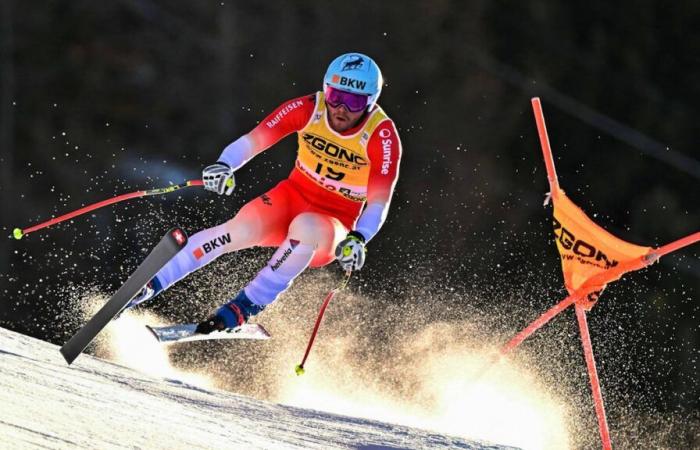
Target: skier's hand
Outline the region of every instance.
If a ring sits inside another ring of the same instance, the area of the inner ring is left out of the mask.
[[[217,163],[210,165],[203,169],[202,177],[205,189],[220,194],[231,195],[235,187],[234,171],[227,165],[218,161]]]
[[[347,271],[353,271],[361,269],[363,267],[365,258],[365,239],[359,232],[351,231],[344,240],[339,243],[335,250],[335,255],[342,268]]]

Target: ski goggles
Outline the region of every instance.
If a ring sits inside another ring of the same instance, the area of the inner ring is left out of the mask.
[[[328,86],[325,91],[325,101],[331,106],[335,108],[340,107],[338,106],[343,105],[351,112],[359,112],[363,110],[367,107],[369,97],[366,95],[353,93],[344,91]]]

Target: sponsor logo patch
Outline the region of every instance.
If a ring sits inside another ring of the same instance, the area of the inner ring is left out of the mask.
[[[286,261],[291,254],[293,250],[299,245],[300,241],[292,239],[289,240],[291,248],[287,248],[284,252],[282,256],[271,266],[271,270],[274,271],[278,270],[281,265]]]
[[[358,55],[349,55],[341,62],[342,64],[341,71],[351,70],[355,70],[363,68],[365,62],[364,58]]]
[[[366,88],[367,82],[365,81],[334,74],[332,77],[332,82],[340,85],[359,90],[362,90]]]
[[[370,137],[368,133],[365,131],[364,131],[361,136],[360,141],[360,145],[361,145],[366,148],[368,141]]]
[[[297,100],[286,105],[282,108],[280,110],[276,115],[266,122],[267,127],[271,129],[275,127],[282,119],[285,116],[292,111],[302,106],[304,102],[301,100]]]
[[[288,259],[289,255],[291,255],[293,249],[289,248],[287,249],[286,249],[281,258],[280,258],[272,265],[271,266],[271,270],[274,271],[278,270],[281,265]]]
[[[186,241],[186,238],[184,234],[181,230],[177,229],[172,232],[172,235],[176,241],[179,245],[183,245]]]
[[[575,259],[580,263],[587,264],[606,269],[614,267],[618,265],[618,261],[609,259],[607,255],[593,245],[575,237],[573,233],[567,229],[555,218],[553,218],[553,229],[555,238],[565,250],[570,251],[561,255],[562,259],[571,260]]]
[[[207,242],[200,247],[199,247],[192,251],[194,257],[198,260],[215,249],[223,246],[231,242],[231,238],[229,233],[219,236],[214,239]]]
[[[307,132],[303,134],[302,138],[307,143],[310,148],[323,153],[326,155],[339,160],[342,160],[362,166],[367,165],[367,161],[362,156],[358,155],[350,150],[342,147],[319,136]]]
[[[392,163],[391,156],[391,147],[394,141],[390,137],[392,133],[389,129],[384,128],[379,131],[379,135],[381,139],[382,151],[382,162],[381,175],[388,175]]]

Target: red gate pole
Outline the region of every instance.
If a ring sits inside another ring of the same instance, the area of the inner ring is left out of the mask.
[[[540,142],[550,187],[550,193],[554,201],[556,201],[559,193],[559,185],[551,148],[541,104],[539,97],[535,97],[531,99],[531,103],[537,127]]]
[[[677,240],[658,248],[654,249],[650,254],[652,256],[658,258],[667,254],[675,251],[684,247],[691,245],[700,241],[700,232],[695,232],[683,238]]]
[[[612,449],[604,405],[591,342],[586,316],[586,312],[583,306],[576,304],[575,308],[581,335],[582,342],[592,391],[602,444],[604,450],[610,450]]]
[[[577,292],[565,298],[541,315],[518,333],[507,343],[500,349],[500,355],[504,355],[512,350],[520,344],[531,335],[572,304],[579,298],[579,294]]]

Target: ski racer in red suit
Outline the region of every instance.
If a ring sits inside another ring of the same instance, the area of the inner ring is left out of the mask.
[[[364,264],[365,246],[377,233],[385,220],[398,175],[402,148],[395,124],[376,103],[384,83],[377,63],[362,53],[349,53],[336,58],[330,65],[324,78],[324,91],[284,102],[251,131],[226,147],[216,162],[202,170],[205,189],[229,196],[235,187],[234,173],[248,161],[295,131],[298,137],[298,154],[292,174],[269,191],[248,203],[229,221],[193,235],[185,248],[166,265],[130,303],[130,307],[152,298],[179,280],[225,253],[255,246],[278,247],[267,265],[230,301],[219,308],[213,316],[199,324],[198,333],[239,326],[277,299],[308,266],[321,267],[337,259],[344,270],[359,270]]]

